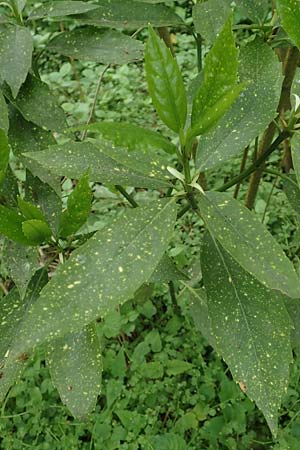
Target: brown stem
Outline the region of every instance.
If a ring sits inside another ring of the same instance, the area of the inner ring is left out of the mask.
[[[245,169],[245,168],[248,156],[249,150],[249,146],[247,146],[244,151],[240,166],[240,175]],[[237,183],[234,192],[233,197],[236,199],[238,196],[241,184],[242,183]]]
[[[290,97],[292,84],[299,60],[299,52],[297,48],[293,47],[288,49],[285,60],[283,64],[283,71],[284,77],[278,109],[279,115],[283,115],[285,111],[289,110],[291,108]],[[265,164],[263,164],[252,174],[247,192],[245,204],[249,209],[252,209],[254,205]],[[276,130],[276,126],[274,122],[271,122],[263,134],[258,150],[258,159],[262,156],[269,147],[274,137]]]

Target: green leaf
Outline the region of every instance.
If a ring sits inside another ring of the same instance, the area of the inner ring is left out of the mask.
[[[300,281],[291,263],[284,253],[280,246],[255,215],[228,194],[216,192],[208,192],[203,195],[199,196],[199,205],[202,217],[210,232],[221,244],[225,249],[242,267],[259,280],[262,284],[271,289],[277,290],[292,298],[296,298],[300,297]]]
[[[187,280],[188,278],[186,274],[182,272],[178,269],[173,261],[168,255],[164,255],[156,267],[149,280],[149,282],[154,283],[162,283],[170,281]]]
[[[158,379],[163,377],[163,374],[164,370],[162,365],[161,362],[157,361],[152,361],[154,362],[146,362],[142,363],[139,369],[142,376],[146,378],[153,379]]]
[[[11,386],[21,374],[26,364],[26,354],[22,354],[11,360],[9,358],[10,348],[12,344],[17,337],[20,324],[29,305],[35,302],[42,287],[46,284],[48,279],[47,273],[44,269],[40,269],[33,277],[28,287],[25,298],[21,299],[16,288],[11,290],[8,295],[0,300],[0,333],[1,337],[0,344],[0,402],[2,402],[7,392]]]
[[[40,209],[31,203],[24,200],[19,196],[18,199],[18,206],[21,212],[26,219],[36,219],[42,221],[46,221],[44,216]]]
[[[92,4],[77,0],[69,1],[60,0],[60,1],[47,2],[47,3],[36,8],[29,16],[29,20],[34,20],[44,18],[57,17],[61,18],[62,16],[75,15],[81,14],[90,11],[97,9],[99,5]]]
[[[22,230],[22,223],[25,218],[18,214],[14,209],[8,208],[0,204],[0,233],[12,240],[18,243],[25,245],[31,245],[30,241],[27,238],[24,234]]]
[[[3,257],[4,263],[8,271],[8,274],[15,284],[18,290],[21,299],[24,297],[28,284],[35,272],[38,270],[39,266],[37,249],[30,247],[24,247],[24,246],[9,240],[5,240],[2,257]]]
[[[47,184],[42,182],[39,178],[35,177],[29,172],[27,170],[26,174],[25,189],[25,198],[38,205],[38,208],[42,211],[43,215],[46,219],[55,235],[57,234],[58,230],[60,216],[62,212],[61,210],[62,208],[60,194],[59,195]]]
[[[186,372],[190,370],[193,366],[193,364],[187,362],[179,359],[173,359],[175,360],[170,360],[167,362],[166,369],[168,375],[171,376],[175,376]]]
[[[204,80],[197,93],[193,101],[192,118],[192,129],[191,134],[195,136],[208,130],[208,125],[213,126],[230,106],[241,92],[242,86],[236,86],[238,69],[238,51],[235,45],[234,36],[232,30],[232,19],[230,17],[225,24],[208,55],[205,61]]]
[[[32,75],[29,74],[16,99],[11,98],[8,92],[4,92],[5,96],[9,99],[16,109],[19,111],[26,121],[32,122],[45,130],[49,130],[59,132],[63,131],[67,127],[66,118],[64,112],[57,103],[56,99],[51,92],[47,84],[44,83]]]
[[[255,21],[258,21],[258,23],[263,23],[264,19],[265,20],[268,13],[269,12],[270,4],[269,0],[241,0],[237,3],[237,7],[243,11],[246,16],[246,17],[250,18]]]
[[[72,31],[63,33],[52,39],[47,47],[51,51],[84,61],[93,61],[105,64],[125,64],[143,59],[143,43],[118,31],[112,30],[103,31],[98,28],[90,27],[78,28]]]
[[[207,303],[207,298],[205,290],[201,288],[196,289],[186,283],[182,283],[185,287],[186,291],[189,293],[190,299],[189,307],[191,316],[194,322],[196,329],[198,329],[212,347],[215,347],[215,342],[214,337],[212,332],[211,319],[209,315]]]
[[[114,143],[117,147],[125,148],[130,151],[141,151],[162,150],[171,154],[176,153],[176,146],[170,142],[171,141],[161,135],[161,134],[151,130],[140,127],[140,126],[128,123],[108,122],[100,122],[98,123],[94,123],[86,127],[90,131],[99,133],[103,138]]]
[[[238,97],[243,90],[246,85],[240,84],[230,89],[213,105],[207,108],[203,109],[203,116],[196,122],[189,131],[188,134],[189,137],[195,137],[207,133],[210,129],[214,127],[219,120],[225,113],[230,107]]]
[[[35,219],[31,219],[29,220],[25,220],[22,224],[22,230],[27,239],[33,244],[37,245],[42,243],[46,241],[51,237],[52,233],[47,223],[41,220]]]
[[[147,26],[151,24],[156,27],[167,26],[182,26],[183,22],[181,18],[173,12],[173,10],[164,5],[155,5],[147,4],[132,0],[98,0],[96,4],[100,7],[98,9],[78,16],[75,18],[81,23],[95,25],[103,27],[104,26],[110,27],[136,29]]]
[[[9,162],[9,158],[10,150],[7,137],[5,133],[5,131],[0,128],[0,184],[2,184],[4,180],[7,167]]]
[[[187,449],[187,445],[184,439],[179,435],[177,435],[173,433],[164,433],[166,434],[159,435],[153,436],[155,437],[150,437],[151,443],[154,449],[161,450],[185,450]]]
[[[15,330],[22,317],[23,309],[23,302],[20,297],[17,289],[12,289],[9,294],[0,300],[0,330],[1,334],[0,347],[0,402],[2,402],[11,386],[21,374],[25,364],[22,361],[6,363],[6,360],[11,343],[15,336]]]
[[[0,187],[0,195],[1,199],[6,206],[15,207],[16,207],[17,203],[17,197],[19,193],[18,181],[12,171],[9,165],[8,166],[6,171],[6,175],[4,181]]]
[[[146,187],[156,189],[170,187],[168,180],[172,177],[167,170],[168,160],[156,155],[150,155],[145,151],[128,152],[103,141],[97,142],[98,141],[89,142],[85,141],[80,143],[71,142],[61,146],[54,146],[41,152],[30,153],[22,154],[29,162],[36,161],[56,175],[65,176],[72,178],[79,179],[87,170],[91,181],[111,184],[119,184],[140,187]]]
[[[85,223],[89,216],[91,209],[92,193],[91,189],[89,185],[89,177],[86,173],[79,181],[73,192],[72,192],[68,198],[67,205],[67,209],[63,213],[60,219],[59,230],[59,236],[66,237],[74,233]]]
[[[201,170],[205,170],[221,164],[225,161],[242,152],[246,146],[250,144],[253,139],[260,134],[277,115],[277,108],[280,96],[282,80],[281,67],[277,57],[268,45],[257,39],[241,48],[240,54],[239,77],[241,83],[246,82],[246,86],[243,92],[219,122],[215,128],[201,138],[199,142],[197,161],[197,165]]]
[[[9,126],[8,112],[6,102],[0,90],[0,129],[4,130],[6,134],[7,134]]]
[[[231,14],[231,10],[229,2],[225,0],[207,0],[209,1],[198,3],[193,7],[193,16],[194,24],[196,32],[200,34],[209,44],[212,44],[222,29],[226,21]]]
[[[59,266],[54,277],[43,291],[39,299],[28,312],[25,318],[13,353],[16,355],[49,338],[80,330],[84,326],[98,317],[103,317],[110,311],[133,296],[136,290],[149,279],[153,270],[165,252],[172,235],[176,218],[176,206],[173,200],[167,202],[163,200],[125,211],[121,217],[116,219],[105,229],[98,232],[83,245],[76,250],[65,264]]]
[[[148,89],[157,112],[163,122],[171,129],[178,133],[185,125],[187,114],[187,102],[185,89],[180,71],[176,61],[172,55],[170,50],[158,36],[152,28],[149,28],[149,38],[147,42],[145,58],[146,63],[145,65]]]
[[[300,188],[300,132],[295,132],[291,141],[291,151],[293,164],[298,185]]]
[[[49,367],[52,380],[60,395],[62,401],[68,408],[74,417],[83,420],[88,414],[96,406],[97,398],[100,393],[102,372],[102,360],[99,342],[94,325],[89,325],[82,330],[51,341],[46,350],[46,362]]]
[[[56,143],[52,133],[37,126],[30,122],[26,121],[13,106],[10,110],[9,142],[12,148],[13,152],[30,171],[35,176],[40,178],[45,183],[49,184],[58,195],[59,197],[61,192],[60,179],[54,176],[47,168],[40,165],[35,161],[30,161],[22,157],[21,153],[40,151],[50,145],[55,145]]]
[[[300,50],[300,29],[299,25],[300,21],[300,4],[298,0],[277,0],[276,2],[277,10],[281,19],[282,26],[286,32],[291,38],[295,44]]]
[[[293,328],[291,332],[291,340],[292,346],[298,356],[300,353],[300,300],[298,299],[295,300],[287,299],[285,303],[293,324]]]
[[[298,222],[300,223],[300,189],[296,181],[296,177],[291,175],[290,174],[289,179],[290,180],[286,179],[284,180],[283,187],[284,193],[285,193],[290,204],[294,210],[296,214]]]
[[[0,82],[5,81],[11,89],[12,94],[14,98],[16,97],[22,84],[25,80],[28,72],[31,67],[31,63],[33,47],[32,39],[30,31],[23,27],[17,25],[5,24],[0,24]]]
[[[266,288],[240,266],[223,250],[219,244],[206,234],[202,244],[201,259],[204,285],[207,293],[207,303],[216,345],[216,349],[222,356],[229,367],[236,382],[243,386],[250,398],[254,400],[263,413],[274,436],[277,432],[278,411],[283,396],[287,390],[289,374],[289,367],[292,357],[290,343],[291,322],[286,310],[283,296]]]

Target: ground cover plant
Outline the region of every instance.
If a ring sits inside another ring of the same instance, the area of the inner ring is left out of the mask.
[[[256,2],[208,1],[173,9],[167,2],[115,1],[93,3],[56,1],[39,5],[5,1],[1,6],[0,41],[0,94],[1,180],[0,231],[2,235],[2,267],[0,396],[4,406],[20,408],[25,404],[16,393],[26,393],[24,378],[7,394],[12,384],[21,376],[34,349],[39,348],[27,372],[34,378],[41,363],[46,380],[37,391],[31,411],[38,411],[42,392],[55,395],[40,355],[42,351],[54,385],[73,416],[83,420],[97,406],[99,422],[83,433],[82,448],[104,445],[108,448],[219,448],[254,448],[265,443],[266,429],[256,415],[254,430],[246,433],[245,414],[255,407],[244,395],[255,401],[276,439],[279,407],[284,400],[287,414],[285,426],[291,429],[296,398],[290,405],[286,395],[293,347],[297,353],[300,286],[298,274],[299,156],[299,84],[300,6],[298,1]],[[97,109],[97,96],[106,76],[117,66],[144,60],[147,88],[159,119],[149,128],[145,118],[131,122],[100,120],[107,117]],[[91,105],[71,114],[74,108],[60,85],[61,71],[56,76],[62,109],[46,83],[52,76],[45,73],[51,59],[63,54],[66,69],[72,71],[81,103],[86,104],[76,61],[94,61],[87,74],[103,64]],[[128,384],[146,383],[146,402],[152,408],[161,389],[162,396],[176,377],[188,397],[194,385],[196,394],[183,409],[173,403],[170,411],[162,409],[160,426],[147,431],[147,412],[139,404],[140,390],[117,402],[125,376]],[[195,38],[197,76],[190,82],[187,74],[183,77],[173,54],[175,37],[166,27]],[[218,359],[212,390],[199,388],[200,373],[210,379],[209,353],[196,333],[187,318],[194,317],[194,326],[224,360],[236,384],[220,371],[222,364]],[[293,212],[288,234],[269,205],[273,194],[287,196]],[[41,427],[23,441],[22,433],[13,444],[7,432],[3,445],[19,449],[23,442],[41,448],[50,448]],[[296,426],[289,437],[279,432],[279,448],[294,444],[298,432]],[[276,182],[264,198],[264,182],[272,177]],[[15,427],[22,424],[23,413],[11,414]],[[48,21],[46,37],[39,44],[44,19]],[[298,382],[296,364],[293,369],[296,396]],[[66,445],[78,446],[67,432]],[[106,393],[106,401],[96,402],[101,390]],[[118,347],[106,339],[119,337]],[[171,305],[164,290],[166,285],[170,291]],[[191,337],[191,350],[185,340],[185,334]],[[220,174],[227,163],[226,180]],[[158,312],[162,315],[162,324],[157,325]],[[139,343],[132,351],[130,340]],[[178,348],[185,346],[184,358]],[[212,404],[219,395],[217,409]],[[245,399],[235,407],[235,399]],[[79,124],[81,113],[86,125]]]

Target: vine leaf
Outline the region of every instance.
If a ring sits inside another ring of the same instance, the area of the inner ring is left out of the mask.
[[[43,289],[39,298],[28,311],[21,326],[18,339],[12,352],[13,357],[48,339],[61,336],[69,332],[78,331],[98,317],[103,317],[118,305],[133,297],[134,293],[143,283],[148,281],[155,267],[159,262],[166,250],[173,233],[176,217],[176,206],[174,200],[169,201],[161,200],[125,212],[120,218],[116,218],[107,228],[98,232],[74,252],[66,263],[60,265],[50,283]]]
[[[18,25],[4,24],[0,24],[0,83],[5,81],[10,88],[14,98],[16,97],[22,84],[24,83],[31,65],[33,46],[31,32],[27,29]]]
[[[73,416],[81,420],[85,419],[89,412],[93,410],[96,405],[97,398],[100,392],[101,385],[102,365],[102,359],[99,341],[94,325],[92,324],[75,333],[71,333],[58,339],[53,340],[48,345],[46,349],[46,362],[49,367],[51,378],[55,386],[58,390],[62,401],[69,409]]]
[[[222,248],[218,243],[207,234],[203,240],[201,252],[201,264],[203,272],[203,280],[207,295],[207,301],[215,342],[216,349],[222,356],[229,367],[235,380],[257,405],[263,413],[273,435],[277,434],[278,411],[283,396],[287,389],[289,373],[289,365],[292,360],[290,340],[290,334],[292,326],[291,321],[286,309],[283,296],[276,292],[266,288],[234,261]]]
[[[300,298],[300,281],[290,261],[286,256],[280,246],[254,214],[236,200],[232,198],[229,194],[216,192],[208,192],[199,196],[199,205],[202,217],[210,232],[221,244],[228,253],[247,271],[258,279],[265,286],[278,291],[292,298]]]
[[[169,128],[178,133],[184,128],[187,116],[187,101],[185,88],[183,82],[182,76],[176,61],[172,55],[170,50],[158,36],[153,29],[149,26],[149,38],[146,47],[145,62],[146,60],[145,68],[149,92],[156,110],[161,119]]]

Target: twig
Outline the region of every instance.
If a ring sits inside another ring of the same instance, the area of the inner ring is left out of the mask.
[[[249,146],[247,146],[244,151],[242,161],[241,159],[240,169],[240,173],[242,173],[245,169],[246,164],[248,156],[249,150]],[[236,199],[238,196],[241,184],[242,183],[237,183],[234,192],[233,197]]]
[[[273,182],[272,187],[269,194],[264,211],[262,219],[262,223],[264,223],[265,218],[267,210],[270,204],[271,199],[276,185],[278,179],[277,175]]]
[[[236,184],[241,182],[247,178],[261,166],[265,161],[278,147],[286,138],[290,136],[290,132],[286,130],[279,134],[278,137],[273,142],[267,150],[250,165],[247,169],[237,176],[220,187],[217,191],[221,192],[225,191]]]
[[[115,185],[115,187],[128,201],[132,206],[134,208],[138,207],[139,206],[138,204],[131,195],[127,192],[125,188],[120,185]]]
[[[97,101],[100,90],[101,85],[105,74],[110,67],[110,64],[109,64],[107,65],[106,65],[98,80],[93,102],[89,115],[86,125],[87,126],[89,125],[93,117]],[[87,128],[83,131],[81,138],[81,142],[82,141],[86,138],[87,132],[88,131]]]

